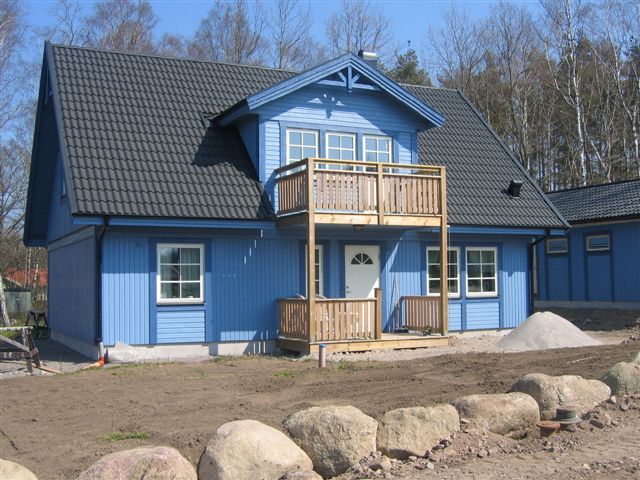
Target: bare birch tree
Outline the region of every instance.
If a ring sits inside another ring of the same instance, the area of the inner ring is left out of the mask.
[[[189,55],[198,59],[222,61],[239,64],[264,64],[266,45],[264,36],[267,25],[267,18],[261,4],[257,2],[252,4],[250,9],[246,0],[236,0],[225,2],[217,0],[214,6],[201,22],[189,47]]]
[[[313,39],[310,32],[313,22],[309,4],[303,5],[295,0],[276,0],[274,8],[274,12],[269,22],[268,29],[270,44],[270,52],[272,66],[283,69],[303,70],[322,61],[325,54],[320,47]]]
[[[327,42],[331,54],[335,56],[348,52],[356,53],[360,50],[373,51],[384,57],[386,53],[385,48],[390,44],[392,37],[391,24],[388,17],[374,4],[367,0],[342,0],[341,9],[331,15],[326,25]]]

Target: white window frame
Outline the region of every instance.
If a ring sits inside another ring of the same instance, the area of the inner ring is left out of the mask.
[[[499,266],[498,263],[498,251],[497,247],[482,247],[470,246],[465,248],[465,268],[466,296],[471,298],[488,297],[497,297],[499,292],[498,279]],[[482,277],[482,266],[481,269],[481,277],[469,277],[469,267],[468,255],[470,251],[492,251],[494,254],[494,277]],[[495,290],[490,292],[470,292],[469,285],[469,280],[480,280],[482,289],[482,280],[486,279],[494,279]]]
[[[318,258],[316,258],[316,273],[318,277],[318,291],[317,295],[324,296],[324,253],[322,244],[316,244],[316,249],[318,252]],[[308,276],[308,272],[307,263],[308,262],[307,245],[305,245],[305,293],[308,288],[307,280]],[[308,297],[308,291],[307,294]]]
[[[448,247],[448,252],[452,251],[456,251],[457,255],[456,269],[457,273],[457,277],[448,277],[448,281],[455,279],[457,283],[458,289],[457,293],[452,292],[448,288],[448,298],[460,298],[460,247]],[[433,251],[440,252],[440,248],[436,246],[428,246],[426,249],[426,288],[427,296],[439,297],[440,293],[431,292],[429,285],[430,278],[429,277],[429,251]],[[450,264],[448,260],[449,258],[447,254],[447,270]],[[440,280],[439,276],[437,280]],[[437,279],[430,279],[435,280]]]
[[[566,237],[560,237],[558,238],[548,238],[546,242],[546,253],[550,255],[564,254],[568,253],[568,238]],[[550,248],[550,244],[555,241],[564,241],[564,249],[562,250],[553,250]]]
[[[204,293],[205,289],[204,284],[204,244],[190,243],[157,243],[156,248],[157,261],[156,264],[156,302],[161,305],[182,304],[193,304],[204,303]],[[161,298],[161,283],[168,283],[193,283],[193,281],[161,281],[161,269],[160,252],[162,248],[198,248],[200,251],[200,273],[199,277],[200,289],[200,296],[197,298],[189,298],[165,299]]]
[[[368,134],[363,134],[362,139],[362,160],[367,162],[367,153],[376,153],[376,158],[375,162],[379,162],[377,154],[383,153],[387,153],[389,158],[388,162],[380,162],[381,163],[393,163],[393,137],[389,136],[382,135]],[[376,142],[376,148],[378,145],[378,141],[382,139],[388,140],[389,144],[389,148],[388,151],[380,150],[377,147],[376,150],[370,150],[366,148],[366,139],[374,139]]]
[[[610,234],[597,234],[595,235],[587,235],[585,238],[585,246],[587,252],[603,252],[611,250],[611,239]],[[590,240],[597,238],[607,238],[607,243],[606,247],[590,247]]]
[[[315,153],[313,157],[315,158],[319,157],[319,131],[311,129],[293,128],[286,128],[285,138],[286,138],[285,152],[286,156],[286,161],[287,165],[293,162],[301,160],[308,157],[303,157],[300,159],[296,159],[294,160],[290,158],[290,147],[292,146],[299,147],[304,150],[304,148],[312,148],[307,146],[294,144],[293,146],[290,141],[290,133],[301,133],[301,135],[310,133],[314,135],[315,141]]]
[[[340,161],[343,160],[342,158],[338,159],[332,159],[329,155],[329,149],[338,150],[342,154],[343,151],[352,151],[352,160],[345,159],[344,161],[354,161],[358,160],[357,155],[357,137],[355,133],[348,132],[332,131],[327,131],[325,134],[325,155],[327,159]],[[341,137],[352,137],[352,149],[344,148],[342,146],[338,147],[329,147],[329,136],[334,135]]]

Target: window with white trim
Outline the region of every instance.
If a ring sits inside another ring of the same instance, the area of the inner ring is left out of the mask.
[[[548,238],[546,244],[547,254],[562,254],[568,252],[568,238]]]
[[[427,295],[440,296],[440,251],[439,247],[427,247]],[[459,297],[460,293],[459,288],[459,259],[460,249],[457,247],[452,247],[448,249],[447,271],[448,279],[448,297]]]
[[[392,162],[392,138],[387,136],[367,135],[363,135],[363,144],[364,160],[370,162]]]
[[[496,296],[498,292],[497,283],[497,248],[493,247],[471,247],[466,249],[466,270],[467,296],[471,297]]]
[[[610,249],[610,234],[601,234],[599,235],[590,235],[586,237],[586,249],[588,252],[609,251]]]
[[[324,295],[323,267],[323,245],[316,245],[315,254],[315,291],[316,295]],[[307,249],[305,245],[305,273],[307,273]],[[306,290],[306,281],[307,275],[305,275],[305,292]]]
[[[204,301],[203,278],[204,245],[200,244],[157,244],[157,300],[158,304],[182,303],[200,303]]]
[[[347,160],[351,161],[356,159],[356,138],[355,134],[347,133],[328,132],[326,135],[326,144],[327,158],[334,160]]]
[[[287,164],[292,163],[307,158],[314,158],[318,157],[318,131],[313,130],[295,129],[286,129],[286,146]]]

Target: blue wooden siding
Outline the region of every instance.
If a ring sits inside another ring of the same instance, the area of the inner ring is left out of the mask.
[[[48,252],[48,265],[50,282],[48,288],[48,319],[51,329],[73,338],[93,344],[95,336],[95,243],[91,228],[85,236],[77,241],[70,241],[66,245],[58,247],[51,247]]]
[[[547,255],[545,245],[540,244],[537,249],[538,289],[538,299],[546,301],[571,301],[640,302],[640,290],[637,286],[637,275],[640,270],[640,221],[632,222],[594,225],[582,227],[577,226],[572,228],[569,234],[569,252],[561,255]],[[599,234],[610,234],[610,250],[606,252],[586,252],[586,236]]]
[[[279,325],[277,299],[295,296],[304,291],[304,242],[302,234],[284,233],[274,229],[251,233],[203,233],[187,237],[177,234],[160,237],[141,234],[108,233],[104,241],[103,305],[104,339],[108,346],[120,341],[132,344],[268,340],[276,338]],[[451,245],[460,247],[461,297],[450,301],[450,331],[515,327],[526,318],[528,291],[527,255],[528,237],[507,238],[483,236],[452,236]],[[426,246],[438,244],[435,234],[417,233],[368,232],[364,235],[349,229],[332,229],[318,228],[317,238],[324,248],[324,274],[325,296],[343,298],[345,281],[344,256],[345,245],[372,244],[380,246],[381,286],[383,290],[383,325],[387,332],[401,325],[400,298],[407,295],[418,295],[426,293]],[[200,305],[156,305],[155,262],[156,242],[204,243],[205,247],[205,303]],[[498,247],[499,275],[499,297],[467,299],[465,289],[465,248],[469,245],[485,245]]]
[[[53,180],[49,211],[49,217],[47,227],[47,242],[49,243],[70,233],[78,229],[78,227],[72,224],[69,206],[69,202],[67,197],[62,197],[62,181],[63,177],[62,160],[58,153],[55,160],[54,176]]]
[[[157,343],[168,343],[205,342],[205,309],[192,310],[167,308],[157,310],[156,333]]]
[[[345,131],[358,134],[356,149],[358,158],[362,158],[362,133],[369,133],[387,135],[394,138],[394,162],[411,163],[417,161],[416,130],[423,122],[412,112],[382,92],[364,91],[356,90],[348,94],[344,88],[316,85],[311,85],[266,105],[259,110],[262,126],[260,142],[263,146],[264,166],[260,171],[260,177],[270,198],[275,199],[273,171],[284,163],[284,147],[282,139],[286,128],[291,127],[316,129],[321,131],[319,138],[319,156],[326,157],[325,131]]]
[[[256,171],[259,172],[259,147],[258,140],[259,136],[258,131],[258,119],[257,115],[248,115],[237,123],[238,130],[243,140],[243,142]]]
[[[147,239],[143,237],[114,233],[107,233],[103,240],[103,268],[102,272],[103,318],[103,340],[106,345],[113,345],[118,341],[130,344],[148,344],[150,339],[149,282],[149,249]]]

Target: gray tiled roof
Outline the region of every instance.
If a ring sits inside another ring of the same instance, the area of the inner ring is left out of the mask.
[[[589,186],[549,193],[548,196],[569,222],[576,223],[627,217],[640,217],[640,179],[621,182]]]
[[[171,58],[100,51],[76,47],[52,46],[57,93],[59,97],[68,164],[75,196],[75,214],[243,219],[271,218],[272,212],[236,128],[205,128],[201,116],[219,113],[246,97],[294,75],[290,71]],[[447,166],[449,216],[451,224],[550,227],[562,226],[563,222],[540,191],[465,98],[456,91],[417,87],[406,87],[445,116],[445,126],[420,133],[420,158],[425,163]],[[512,178],[524,180],[521,197],[514,200],[504,192]]]

